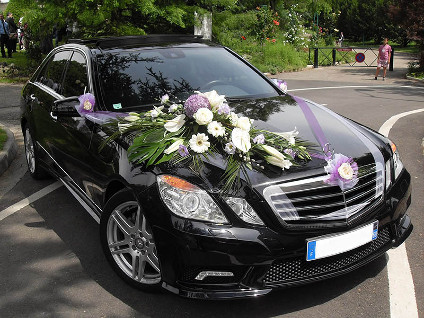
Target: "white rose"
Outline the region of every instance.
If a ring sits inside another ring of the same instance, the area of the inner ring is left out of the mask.
[[[187,117],[183,114],[181,114],[173,119],[166,122],[164,126],[165,129],[170,132],[177,132],[185,123],[185,117]]]
[[[353,177],[354,172],[353,169],[349,163],[344,163],[338,168],[338,172],[340,176],[341,177],[347,180],[351,180]]]
[[[183,144],[184,140],[183,139],[179,139],[177,140],[166,149],[164,151],[165,154],[169,154],[174,152],[178,150],[180,145]]]
[[[208,150],[210,143],[208,140],[208,135],[207,137],[204,133],[200,133],[196,135],[192,135],[192,137],[189,141],[190,148],[195,152],[198,153],[202,153]]]
[[[211,121],[213,122],[209,123],[207,127],[208,133],[215,137],[224,136],[225,134],[225,129],[222,125],[222,124],[216,121]]]
[[[240,117],[237,121],[236,127],[240,128],[246,131],[250,131],[252,120],[247,117]]]
[[[199,108],[193,116],[196,121],[199,125],[206,125],[210,123],[213,119],[213,115],[212,111],[206,108]]]
[[[272,156],[268,156],[264,158],[267,162],[275,166],[277,166],[283,169],[288,169],[290,168],[292,164],[290,160],[283,159]]]
[[[234,128],[232,132],[231,139],[234,146],[240,150],[245,153],[249,151],[251,147],[250,138],[249,132],[241,129],[239,128]]]
[[[212,90],[212,91],[199,94],[201,95],[207,98],[208,98],[209,102],[211,106],[212,110],[216,111],[225,101],[226,103],[225,95],[220,95],[214,90]]]

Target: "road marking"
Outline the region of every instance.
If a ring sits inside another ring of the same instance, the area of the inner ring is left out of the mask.
[[[414,285],[406,249],[404,242],[402,245],[397,248],[388,251],[389,259],[387,266],[390,298],[390,308],[391,318],[402,318],[406,317],[411,318],[419,318]],[[387,137],[394,124],[400,119],[407,116],[424,111],[424,109],[419,109],[417,110],[401,113],[390,118],[383,124],[379,130],[380,133]]]
[[[62,185],[61,181],[57,181],[24,199],[1,211],[0,212],[0,221],[20,210],[48,194],[61,187]]]
[[[409,86],[405,85],[404,86],[392,85],[360,85],[358,86],[344,86],[324,87],[305,88],[293,89],[287,91],[290,92],[303,91],[316,90],[335,89],[355,88],[405,88],[420,89],[424,89],[424,87]]]
[[[419,109],[402,113],[401,113],[390,118],[383,124],[379,130],[380,131],[378,132],[387,137],[388,136],[390,131],[393,126],[400,118],[424,111],[424,108],[420,109]]]

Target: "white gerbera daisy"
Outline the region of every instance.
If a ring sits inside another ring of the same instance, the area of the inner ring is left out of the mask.
[[[213,122],[209,123],[207,127],[208,133],[215,137],[221,137],[225,135],[225,129],[222,125],[222,124],[216,121],[211,121]]]
[[[203,133],[199,133],[196,135],[192,135],[192,137],[189,142],[190,147],[194,152],[198,153],[202,153],[206,151],[207,151],[210,146],[210,142],[208,140],[208,136],[207,136]]]

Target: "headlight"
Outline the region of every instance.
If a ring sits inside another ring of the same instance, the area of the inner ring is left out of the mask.
[[[227,219],[221,210],[207,192],[192,184],[182,179],[168,175],[162,175],[157,177],[157,181],[161,198],[169,209],[175,214],[184,218],[193,219],[218,223],[228,223]]]
[[[253,209],[246,200],[242,198],[231,197],[227,197],[223,199],[225,200],[225,201],[238,216],[239,217],[244,221],[248,223],[262,225],[264,225],[263,221],[262,221]]]
[[[391,147],[393,153],[392,157],[393,161],[394,179],[395,181],[399,176],[404,167],[402,161],[401,161],[399,153],[396,146],[393,142],[390,141]]]

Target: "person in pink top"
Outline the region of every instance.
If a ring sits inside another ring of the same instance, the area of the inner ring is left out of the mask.
[[[390,61],[392,49],[390,45],[388,45],[388,38],[383,39],[383,43],[379,48],[379,53],[377,59],[377,68],[375,76],[375,80],[377,80],[380,70],[381,67],[383,67],[383,80],[385,80],[387,70],[387,66],[388,66]]]

